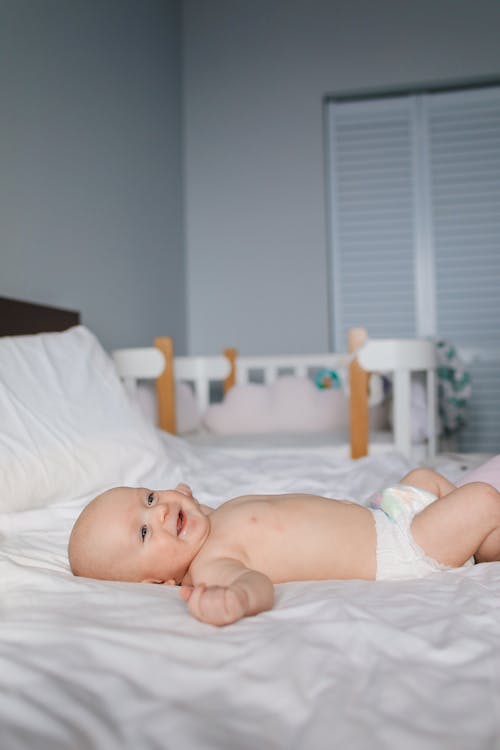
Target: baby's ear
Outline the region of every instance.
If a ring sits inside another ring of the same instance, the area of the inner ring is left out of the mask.
[[[190,497],[192,497],[192,490],[190,486],[185,483],[179,483],[176,488],[176,492],[177,491]]]

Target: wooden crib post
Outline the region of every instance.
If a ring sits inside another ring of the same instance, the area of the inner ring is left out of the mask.
[[[165,358],[165,367],[163,371],[156,380],[156,387],[158,406],[159,428],[176,435],[175,383],[174,360],[174,350],[173,339],[170,337],[159,337],[154,340],[155,346],[162,352]]]
[[[354,459],[366,456],[368,452],[369,419],[368,404],[369,373],[362,368],[355,357],[349,365],[349,395],[350,434],[351,457]],[[353,328],[348,331],[348,351],[353,354],[367,339],[367,330],[362,328]]]
[[[238,351],[234,348],[231,347],[224,349],[224,356],[228,359],[230,366],[230,370],[229,374],[226,378],[223,383],[223,391],[225,395],[230,389],[236,385],[236,362],[238,355]]]

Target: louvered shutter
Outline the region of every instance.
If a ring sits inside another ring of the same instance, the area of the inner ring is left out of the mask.
[[[372,336],[394,337],[436,335],[456,345],[467,360],[473,377],[473,392],[468,427],[461,434],[460,450],[500,452],[500,86],[449,92],[431,93],[354,101],[331,101],[328,105],[333,338],[334,348],[344,348],[347,327],[366,324]]]
[[[500,451],[500,87],[427,95],[425,103],[428,126],[434,254],[435,258],[436,308],[436,326],[440,336],[453,342],[468,361],[473,383],[472,397],[467,427],[460,435],[460,449],[467,451]]]
[[[334,347],[338,350],[345,347],[347,329],[352,326],[369,325],[370,335],[377,337],[389,336],[398,337],[413,336],[415,328],[414,254],[414,208],[412,103],[408,96],[381,100],[334,103],[330,108],[330,171],[332,270],[334,317]]]

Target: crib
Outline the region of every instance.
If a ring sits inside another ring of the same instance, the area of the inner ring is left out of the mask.
[[[211,405],[212,384],[221,381],[226,396],[233,387],[251,383],[256,372],[263,387],[275,384],[282,376],[305,377],[312,372],[346,372],[349,420],[348,429],[334,433],[242,434],[237,431],[226,433],[222,436],[203,429],[195,434],[185,435],[191,442],[241,452],[269,446],[290,450],[334,451],[338,457],[357,458],[382,451],[395,450],[410,458],[434,457],[436,450],[436,360],[434,344],[424,339],[370,339],[365,328],[355,328],[348,332],[348,352],[270,356],[242,356],[233,348],[226,348],[223,354],[211,356],[175,356],[173,339],[166,337],[156,338],[154,347],[115,350],[112,355],[119,374],[131,394],[137,394],[138,382],[149,378],[156,381],[159,426],[173,434],[177,433],[176,411],[178,402],[175,394],[181,384],[189,381],[199,414],[204,415]],[[392,430],[370,431],[370,404],[380,398],[380,384],[376,395],[373,386],[373,374],[390,376],[392,383]],[[425,418],[427,440],[416,444],[412,441],[412,421],[411,388],[412,376],[423,373],[426,391]]]

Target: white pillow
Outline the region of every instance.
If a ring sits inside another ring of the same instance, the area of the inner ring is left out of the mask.
[[[0,511],[22,510],[40,507],[59,500],[86,496],[116,484],[140,484],[154,477],[160,466],[165,470],[165,452],[156,433],[130,399],[116,373],[113,363],[92,333],[81,325],[64,332],[0,338]]]

